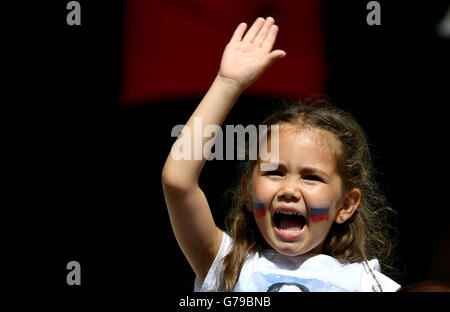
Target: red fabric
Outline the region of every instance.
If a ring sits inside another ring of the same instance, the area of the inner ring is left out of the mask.
[[[223,50],[240,22],[246,22],[250,26],[258,16],[273,16],[280,29],[274,48],[286,50],[287,56],[272,67],[244,93],[248,95],[282,97],[297,97],[302,94],[320,93],[324,90],[326,74],[322,29],[322,21],[320,1],[312,0],[286,0],[282,1],[232,0],[221,1],[199,0],[158,1],[138,0],[125,1],[125,21],[123,37],[123,54],[122,82],[120,100],[121,105],[130,106],[151,101],[182,99],[188,97],[202,97],[217,74]]]

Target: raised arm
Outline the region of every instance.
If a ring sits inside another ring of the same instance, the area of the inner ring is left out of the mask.
[[[194,131],[194,117],[200,117],[202,121],[202,132],[207,125],[221,125],[241,93],[259,77],[277,60],[285,56],[285,52],[281,50],[271,51],[278,31],[273,18],[269,17],[265,19],[259,17],[245,34],[247,25],[243,22],[237,27],[223,54],[218,74],[208,91],[184,127],[189,129],[192,135]],[[193,147],[190,160],[175,160],[170,153],[163,167],[162,178],[164,194],[172,226],[177,240],[182,250],[196,274],[203,280],[205,277],[220,246],[222,233],[215,225],[206,197],[198,185],[199,176],[206,160],[202,154],[202,160],[195,160]],[[211,138],[204,138],[201,145],[203,150],[203,146]],[[194,137],[191,135],[191,146],[194,147]],[[174,145],[181,139],[181,133]]]

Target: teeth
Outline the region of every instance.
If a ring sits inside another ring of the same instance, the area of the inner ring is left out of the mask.
[[[300,230],[294,229],[295,230],[288,229],[290,230],[287,230],[280,228],[281,231],[289,233],[300,232]]]
[[[276,212],[279,213],[281,213],[287,215],[296,215],[301,216],[301,215],[295,212],[280,211]]]

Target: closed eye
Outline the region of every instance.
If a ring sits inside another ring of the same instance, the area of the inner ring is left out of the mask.
[[[284,175],[280,172],[282,171],[276,170],[272,171],[267,171],[265,174],[265,175],[270,176],[282,176]]]
[[[323,182],[323,179],[318,176],[314,175],[308,175],[306,176],[302,179],[313,181]]]

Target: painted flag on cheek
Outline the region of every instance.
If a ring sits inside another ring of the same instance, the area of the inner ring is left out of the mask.
[[[256,201],[254,201],[253,204],[253,212],[256,217],[260,217],[265,216],[266,212],[265,208],[264,203]]]
[[[311,208],[311,216],[312,222],[316,223],[317,222],[330,219],[329,218],[329,209],[331,208],[327,207],[329,208]]]

